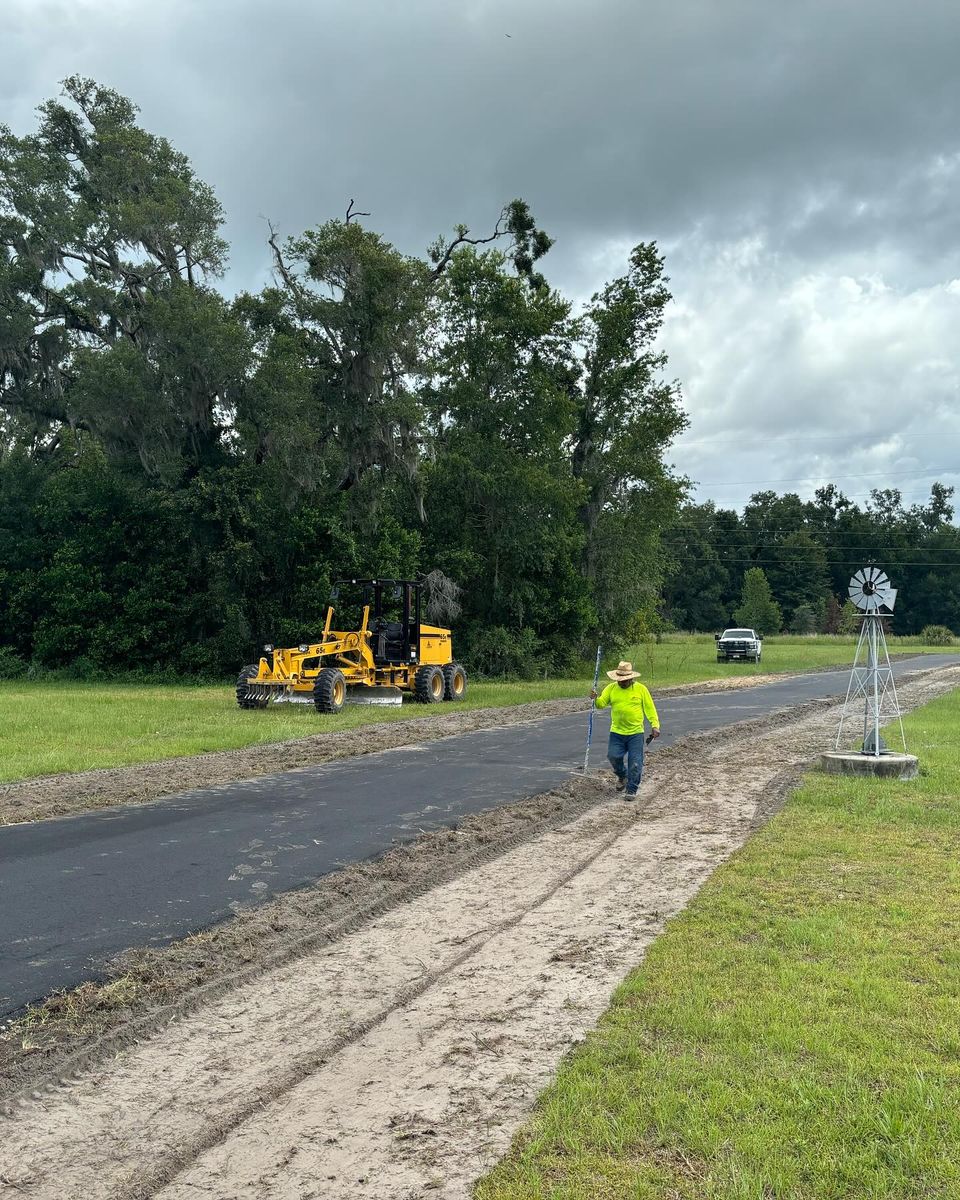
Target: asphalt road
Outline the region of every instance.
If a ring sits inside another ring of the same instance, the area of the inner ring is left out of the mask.
[[[550,790],[583,763],[586,712],[491,730],[177,795],[142,805],[124,806],[66,818],[0,828],[0,1017],[56,990],[99,976],[104,962],[120,950],[139,945],[161,945],[219,921],[274,894],[307,884],[346,863],[362,860],[429,829],[456,824],[460,816]],[[659,703],[664,745],[685,734],[722,727],[846,690],[847,671],[804,675],[751,689],[669,698]],[[602,765],[610,714],[600,710],[595,721],[592,764]],[[925,661],[931,668],[958,661],[955,655],[935,655]],[[894,664],[897,675],[918,668],[917,659]]]

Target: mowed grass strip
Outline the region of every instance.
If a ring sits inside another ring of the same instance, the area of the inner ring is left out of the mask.
[[[960,692],[955,692],[919,710],[906,721],[909,748],[921,755],[923,778],[911,783],[871,783],[812,774],[783,810],[711,879],[688,909],[669,924],[640,967],[620,987],[598,1028],[569,1056],[506,1159],[477,1187],[476,1200],[675,1200],[849,1200],[867,1197],[924,1199],[960,1197]]]
[[[844,635],[775,636],[763,639],[762,660],[759,665],[746,662],[717,663],[715,639],[710,634],[670,634],[661,643],[651,642],[633,647],[627,654],[650,687],[661,687],[717,679],[724,679],[817,669],[834,666],[850,668],[858,638]],[[926,647],[916,638],[889,637],[889,654],[948,653],[960,647]]]
[[[277,742],[386,721],[586,695],[591,680],[582,678],[542,679],[530,682],[470,682],[466,701],[431,708],[406,701],[400,708],[351,706],[337,716],[317,714],[311,705],[278,705],[263,711],[243,711],[236,706],[233,681],[214,686],[12,681],[0,683],[0,783],[54,774],[158,761],[175,757]],[[637,667],[652,687],[804,669],[843,663],[852,659],[854,638],[783,638],[765,642],[762,664],[717,664],[713,639],[708,635],[674,635],[664,642],[636,646],[631,653]],[[891,651],[925,650],[916,640],[891,639]]]
[[[274,743],[371,724],[587,694],[589,680],[558,680],[533,683],[473,683],[465,701],[428,706],[406,701],[401,707],[349,706],[337,715],[318,714],[311,705],[273,704],[266,710],[242,711],[235,702],[234,685],[200,686],[15,682],[0,684],[0,783],[60,773],[159,761],[181,756]]]

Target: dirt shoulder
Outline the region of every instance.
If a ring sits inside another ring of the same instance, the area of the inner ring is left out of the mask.
[[[351,864],[318,880],[314,885],[281,894],[218,925],[162,948],[139,948],[120,955],[109,964],[109,979],[53,995],[0,1032],[0,1102],[68,1071],[87,1066],[163,1026],[166,1022],[267,971],[339,939],[368,921],[558,825],[564,824],[609,798],[609,782],[602,770],[587,777],[576,775],[549,793],[462,817],[456,827],[427,832],[368,861]],[[814,701],[794,709],[730,726],[730,736],[737,740],[791,723],[803,712],[819,710],[824,702]],[[662,769],[713,744],[713,733],[691,735],[647,758]]]
[[[289,741],[176,758],[139,765],[41,777],[0,786],[0,825],[53,818],[117,805],[143,803],[182,792],[188,779],[191,788],[203,788],[458,735],[466,732],[520,723],[587,709],[587,698],[572,698],[495,708],[457,711],[446,705],[428,716],[367,725],[340,732],[329,732]],[[702,682],[657,689],[657,697],[723,692],[762,685],[791,677],[783,673]]]
[[[285,937],[302,941],[288,956],[251,964],[247,976],[168,1012],[163,1025],[121,1049],[107,1037],[87,1069],[15,1106],[0,1143],[0,1179],[34,1197],[142,1198],[336,1196],[342,1200],[467,1196],[472,1182],[502,1151],[567,1048],[595,1024],[617,982],[634,966],[668,917],[682,908],[710,874],[777,806],[804,763],[828,742],[837,708],[822,702],[737,728],[721,742],[701,736],[653,757],[638,806],[624,804],[599,776],[573,782],[557,796],[540,798],[545,824],[528,808],[526,837],[513,825],[514,842],[443,874],[443,857],[434,846],[434,887],[423,886],[324,945],[290,911]],[[903,706],[912,707],[960,684],[960,667],[921,675],[900,688]],[[499,823],[503,809],[476,817],[478,839],[485,819]],[[390,868],[366,882],[387,889]],[[251,955],[260,953],[253,926],[248,926]]]

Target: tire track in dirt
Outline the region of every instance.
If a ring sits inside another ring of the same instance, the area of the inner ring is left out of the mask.
[[[278,894],[272,900],[165,947],[141,947],[125,951],[110,964],[110,976],[100,984],[84,983],[73,992],[58,994],[0,1032],[0,1115],[22,1094],[57,1085],[61,1077],[84,1069],[236,986],[346,935],[367,921],[558,824],[569,821],[605,797],[601,776],[585,777],[576,772],[552,792],[515,801],[466,816],[453,827],[429,831],[370,860],[352,864],[324,876],[311,886]],[[830,701],[816,699],[724,727],[724,736],[736,738],[778,726]],[[655,753],[661,767],[716,741],[715,731],[694,732]],[[119,1005],[111,989],[121,988]]]
[[[697,755],[655,764],[640,810],[618,803],[598,807],[403,905],[338,942],[234,989],[57,1093],[43,1097],[6,1123],[0,1155],[0,1179],[34,1196],[162,1197],[175,1200],[202,1195],[379,1197],[464,1196],[469,1183],[500,1152],[568,1045],[594,1024],[616,982],[636,963],[667,917],[682,908],[713,869],[747,838],[758,814],[770,815],[770,788],[822,746],[837,713],[822,709],[775,731],[701,747]],[[904,703],[916,704],[955,685],[960,674],[955,668],[905,687]]]

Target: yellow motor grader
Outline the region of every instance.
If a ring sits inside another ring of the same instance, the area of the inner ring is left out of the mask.
[[[378,579],[335,580],[320,641],[291,648],[264,647],[264,657],[241,670],[236,687],[237,704],[243,709],[262,709],[272,702],[312,703],[320,713],[339,713],[347,702],[400,704],[405,690],[421,703],[463,700],[468,682],[463,667],[453,661],[451,630],[421,623],[423,583],[406,580]],[[362,588],[363,604],[359,628],[349,631],[333,630],[334,606],[342,587]]]

